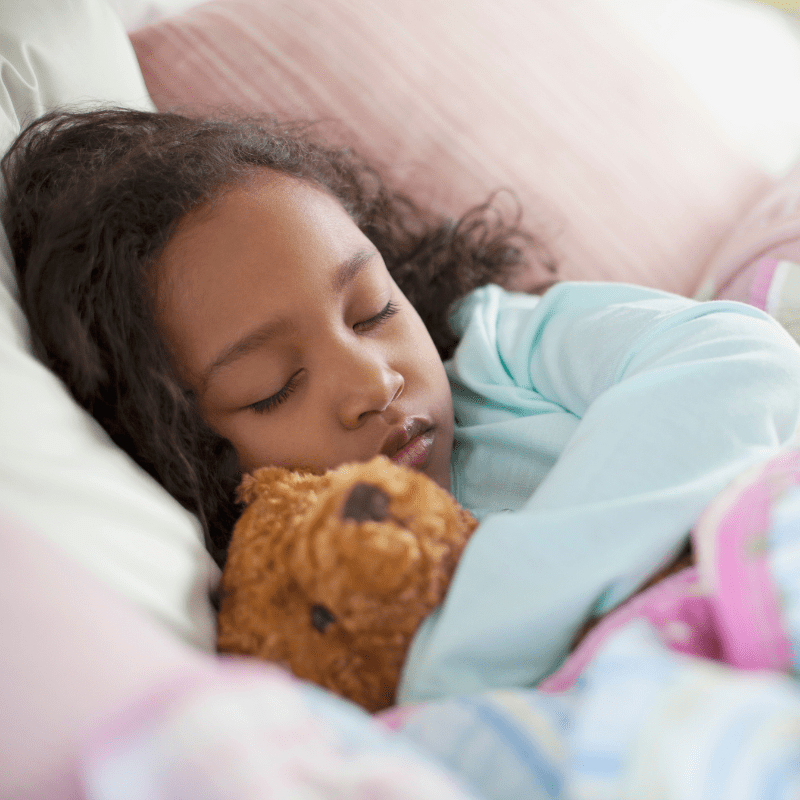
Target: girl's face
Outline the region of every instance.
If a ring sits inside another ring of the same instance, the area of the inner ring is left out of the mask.
[[[423,472],[449,490],[453,423],[452,399],[444,368],[425,326],[392,279],[379,253],[333,197],[308,183],[265,170],[254,179],[236,187],[182,221],[160,259],[156,303],[157,323],[184,381],[196,394],[201,413],[209,425],[233,444],[244,472],[266,465],[327,469],[350,461],[365,461],[380,453]]]

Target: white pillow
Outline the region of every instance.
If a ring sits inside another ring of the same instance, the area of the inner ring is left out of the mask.
[[[28,327],[19,307],[7,236],[0,230],[0,494],[0,508],[42,532],[117,591],[153,615],[187,641],[212,650],[216,631],[207,592],[218,578],[218,570],[204,549],[199,523],[108,439],[104,431],[73,401],[57,378],[30,354]],[[153,109],[133,51],[119,18],[105,0],[1,0],[0,5],[0,151],[4,152],[26,122],[53,108],[109,104]]]

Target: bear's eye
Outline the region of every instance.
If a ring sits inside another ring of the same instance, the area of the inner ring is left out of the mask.
[[[336,619],[332,612],[323,605],[316,604],[311,607],[311,622],[315,629],[321,633],[324,634],[329,626],[334,623]]]

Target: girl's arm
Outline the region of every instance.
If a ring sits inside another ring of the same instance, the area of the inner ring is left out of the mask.
[[[454,460],[456,485],[459,489],[459,458],[467,474],[462,488],[469,506],[481,481],[488,486],[486,502],[501,494],[512,497],[528,462],[532,496],[509,513],[487,513],[465,552],[444,605],[423,624],[411,649],[401,688],[401,700],[422,699],[494,686],[534,685],[557,667],[583,622],[618,605],[677,554],[701,510],[737,473],[791,439],[800,421],[800,349],[778,324],[757,309],[737,303],[698,303],[662,292],[625,285],[564,283],[539,299],[487,287],[468,298],[454,319],[464,336],[449,370],[454,385],[459,443]],[[545,476],[529,454],[539,442],[558,456]],[[492,448],[492,432],[501,444]]]

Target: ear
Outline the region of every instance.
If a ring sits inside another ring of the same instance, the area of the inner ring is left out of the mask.
[[[248,505],[255,501],[258,496],[279,491],[284,491],[290,488],[292,483],[292,471],[279,467],[264,467],[257,469],[252,473],[243,475],[242,480],[237,490],[237,497],[239,501]]]
[[[254,490],[255,479],[253,475],[245,472],[237,489],[236,494],[238,502],[244,504],[250,504],[254,498],[253,494]]]
[[[250,505],[260,496],[275,496],[280,493],[288,496],[311,490],[319,490],[328,484],[329,480],[326,476],[306,469],[292,470],[281,467],[263,467],[255,470],[250,474],[245,474],[237,490],[238,501]]]

